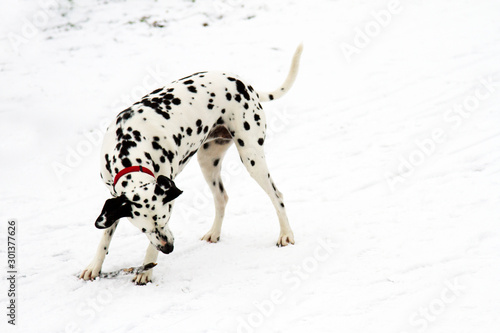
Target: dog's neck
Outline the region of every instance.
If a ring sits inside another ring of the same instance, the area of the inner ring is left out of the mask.
[[[127,174],[120,178],[116,184],[114,185],[114,189],[117,196],[124,194],[126,192],[130,192],[137,187],[139,187],[149,183],[154,184],[155,180],[154,176],[143,172],[132,172]]]

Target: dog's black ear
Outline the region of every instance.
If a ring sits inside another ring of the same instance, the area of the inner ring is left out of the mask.
[[[101,213],[97,219],[95,223],[96,228],[101,229],[109,228],[118,220],[123,217],[132,217],[132,209],[131,204],[126,197],[123,195],[116,198],[108,199],[105,203]]]
[[[183,193],[183,191],[177,188],[174,182],[169,178],[165,176],[161,175],[157,177],[157,184],[155,188],[155,194],[162,196],[163,196],[163,204],[165,204],[175,199],[181,194]]]

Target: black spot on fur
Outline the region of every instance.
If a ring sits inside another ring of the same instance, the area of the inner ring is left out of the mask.
[[[143,105],[151,108],[156,110],[159,109],[159,103],[148,99],[143,99],[141,102]]]
[[[163,155],[167,157],[170,163],[172,163],[174,157],[174,153],[171,150],[167,151],[164,149],[163,150]]]
[[[263,138],[259,138],[258,140],[258,144],[262,146],[264,143],[264,139]]]
[[[255,161],[253,160],[250,161],[251,165],[251,166],[255,166]]]
[[[115,132],[117,140],[120,141],[122,139],[123,135],[123,131],[121,127],[117,128],[116,132]]]
[[[125,141],[121,141],[117,147],[119,150],[119,157],[122,158],[129,155],[129,149],[137,146],[136,142],[129,140],[123,140]]]
[[[229,101],[231,101],[232,97],[233,96],[229,93],[226,93],[226,99]]]
[[[173,135],[173,138],[177,146],[180,146],[181,144],[182,138],[182,134],[179,133],[176,137],[176,135]]]
[[[248,122],[246,120],[244,123],[244,126],[245,130],[248,130],[246,131],[250,130],[250,126]]]
[[[269,94],[269,99],[272,100],[274,99],[274,96],[271,94]]]
[[[170,118],[170,117],[169,113],[163,111],[159,109],[155,109],[155,112],[160,115],[167,120],[171,119]],[[169,108],[171,107],[166,107]]]
[[[195,82],[192,80],[187,80],[183,82],[185,85],[189,85]]]
[[[110,174],[112,173],[111,166],[111,162],[109,158],[109,155],[107,154],[105,154],[105,159],[106,163],[105,165],[106,169]]]
[[[188,90],[193,93],[197,93],[197,90],[195,86],[188,86]]]
[[[219,159],[215,159],[217,160],[214,160],[213,165],[214,167],[218,167],[217,166],[220,160]]]
[[[244,145],[244,141],[240,139],[237,140],[239,145],[243,147]]]
[[[192,132],[192,130],[189,126],[186,130],[186,134],[189,136],[191,136]]]
[[[132,109],[128,108],[118,114],[116,122],[116,124],[120,124],[122,121],[124,122],[133,116],[134,112]]]
[[[236,86],[237,90],[246,100],[250,100],[250,97],[246,87],[244,83],[239,80],[236,80]]]
[[[182,165],[188,162],[191,157],[195,154],[196,154],[197,151],[196,150],[190,153],[184,158],[180,161],[179,165]]]
[[[162,149],[162,146],[155,141],[152,142],[152,146],[155,150],[159,150]]]
[[[128,158],[123,158],[121,161],[123,166],[125,167],[129,167],[133,165],[132,164]]]

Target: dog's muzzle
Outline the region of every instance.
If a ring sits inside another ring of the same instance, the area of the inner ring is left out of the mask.
[[[167,243],[163,246],[157,246],[157,249],[165,254],[169,254],[169,253],[173,252],[174,248],[174,245],[169,243]]]

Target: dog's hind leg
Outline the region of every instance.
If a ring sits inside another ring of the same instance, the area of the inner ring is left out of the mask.
[[[215,207],[215,216],[213,224],[211,228],[201,239],[214,243],[218,241],[220,237],[222,222],[224,217],[225,209],[228,200],[228,196],[224,188],[221,177],[221,168],[222,160],[227,150],[233,141],[230,139],[218,139],[205,143],[198,151],[198,161],[205,179],[209,186],[213,195]]]
[[[244,135],[241,133],[237,133],[235,139],[238,142],[237,147],[242,161],[248,171],[254,180],[257,182],[270,198],[276,210],[279,219],[280,227],[280,234],[276,246],[284,246],[295,243],[293,233],[289,224],[285,209],[282,193],[278,190],[271,177],[267,166],[264,154],[263,145],[264,139],[258,139],[254,136]],[[265,134],[261,133],[258,137],[263,138]]]
[[[86,280],[92,280],[96,278],[100,274],[103,262],[108,252],[110,243],[119,221],[118,220],[113,223],[111,227],[105,229],[102,237],[93,260],[80,275],[80,278]]]

